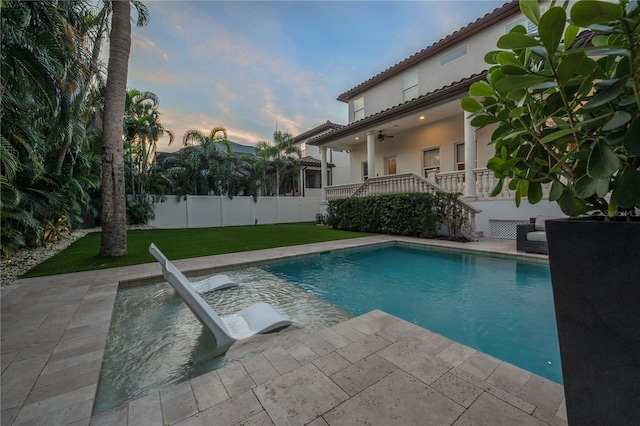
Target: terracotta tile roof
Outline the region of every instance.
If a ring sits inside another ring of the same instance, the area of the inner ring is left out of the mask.
[[[358,94],[380,82],[392,76],[402,72],[434,55],[439,53],[457,43],[466,39],[504,19],[519,12],[519,0],[514,0],[507,3],[473,22],[409,57],[385,70],[355,87],[339,95],[336,99],[343,102],[348,102],[348,99]]]
[[[321,160],[315,158],[310,156],[306,156],[304,157],[303,157],[298,160],[301,166],[314,166],[321,167]],[[327,165],[329,167],[335,167],[335,165],[331,163],[328,162]]]
[[[431,105],[445,101],[453,97],[467,93],[470,86],[474,82],[486,80],[487,70],[448,85],[408,101],[392,107],[344,126],[338,129],[326,133],[313,138],[308,141],[311,145],[319,145],[351,133],[363,130],[380,122],[412,113],[418,110],[426,108]]]
[[[328,120],[326,122],[294,137],[293,139],[295,143],[303,141],[314,135],[322,132],[331,131],[343,127],[343,125],[334,123]]]

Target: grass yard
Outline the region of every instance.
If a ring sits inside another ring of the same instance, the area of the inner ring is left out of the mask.
[[[127,233],[128,241],[128,254],[120,257],[105,257],[99,255],[100,241],[100,233],[91,233],[76,241],[60,253],[39,264],[24,274],[19,278],[25,278],[109,268],[154,262],[155,260],[147,250],[151,242],[155,243],[166,256],[172,260],[287,246],[360,237],[372,234],[343,231],[324,226],[318,226],[313,222],[300,223],[210,228],[134,230]]]

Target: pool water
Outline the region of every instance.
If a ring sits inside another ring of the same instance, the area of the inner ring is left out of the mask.
[[[241,286],[202,294],[203,298],[221,315],[228,315],[259,301],[270,303],[295,320],[295,324],[277,333],[259,336],[249,339],[251,346],[238,342],[223,356],[198,364],[191,362],[199,349],[206,346],[202,341],[203,327],[170,285],[165,282],[158,284],[119,289],[117,294],[99,380],[93,413],[97,414],[170,385],[181,382],[222,367],[232,361],[244,359],[278,345],[282,345],[316,331],[349,319],[352,315],[306,291],[286,282],[259,268],[247,268],[242,270],[225,272]]]
[[[323,254],[225,272],[241,286],[204,294],[204,299],[221,315],[227,315],[259,301],[270,303],[295,320],[295,324],[278,333],[258,336],[250,339],[251,344],[236,343],[225,355],[199,364],[191,363],[202,344],[203,327],[168,283],[120,289],[117,294],[94,406],[94,415],[168,386],[222,367],[232,361],[244,359],[278,345],[285,345],[313,332],[376,309],[389,313],[554,381],[562,383],[558,342],[549,270],[546,262],[397,245]]]
[[[407,246],[388,247],[323,255],[266,265],[265,270],[327,301],[356,316],[377,309],[391,314],[561,384],[562,374],[549,268],[547,262],[455,251],[415,248]]]

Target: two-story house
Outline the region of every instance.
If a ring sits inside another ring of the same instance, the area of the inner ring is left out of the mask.
[[[463,199],[472,210],[475,229],[490,237],[515,238],[515,224],[525,222],[537,215],[563,216],[557,205],[546,200],[532,206],[523,201],[518,209],[506,184],[499,197],[489,197],[496,179],[485,166],[493,154],[493,146],[488,144],[492,129],[486,128],[478,131],[470,125],[470,119],[460,106],[461,99],[467,95],[471,83],[484,79],[488,66],[483,59],[486,53],[495,49],[498,38],[518,24],[534,29],[520,11],[518,0],[506,4],[481,18],[383,71],[340,95],[337,99],[348,104],[348,124],[321,134],[307,141],[306,146],[315,145],[320,151],[342,149],[350,152],[350,183],[346,185],[328,185],[324,196],[328,200],[362,194],[402,192],[412,188],[426,188],[426,182],[436,185],[427,189],[462,193]]]

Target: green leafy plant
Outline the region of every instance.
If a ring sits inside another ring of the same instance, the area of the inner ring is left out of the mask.
[[[566,6],[560,7],[554,4],[541,16],[538,0],[520,0],[520,7],[524,15],[538,27],[538,34],[528,34],[523,26],[518,26],[498,40],[497,47],[504,50],[491,51],[484,58],[491,66],[485,82],[474,83],[470,88],[470,96],[462,100],[462,109],[473,113],[472,125],[476,127],[495,126],[490,142],[495,145],[495,154],[486,165],[499,178],[492,195],[499,194],[506,181],[515,194],[516,205],[525,197],[534,205],[543,198],[543,184],[550,184],[549,200],[557,202],[565,214],[573,216],[599,211],[611,217],[618,215],[637,216],[640,200],[640,9],[637,0],[620,0],[617,4],[603,1],[581,0],[572,5],[568,21]],[[589,29],[580,34],[580,27]]]
[[[444,193],[439,194],[438,201],[436,205],[436,212],[439,222],[447,225],[449,239],[454,240],[460,235],[463,227],[467,222],[465,213],[459,202],[458,204],[459,193]]]
[[[150,196],[147,194],[137,194],[135,195],[127,194],[127,216],[129,224],[145,224],[154,219],[155,218],[154,201],[154,197]]]
[[[316,224],[321,225],[327,225],[327,215],[325,214],[319,213],[317,214],[316,215]]]
[[[463,213],[457,203],[458,194],[439,193],[435,194],[423,193],[404,193],[362,197],[355,197],[330,201],[328,205],[328,212],[327,223],[335,229],[421,237],[426,238],[436,238],[438,224],[446,224],[449,231],[449,237],[453,239],[457,238],[465,221]]]

